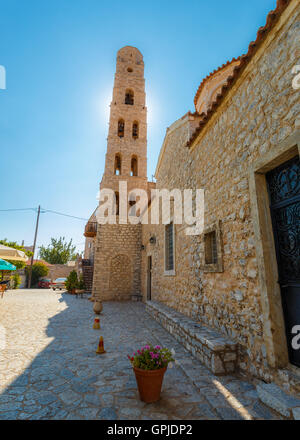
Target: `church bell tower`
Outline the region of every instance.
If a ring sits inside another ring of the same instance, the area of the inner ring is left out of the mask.
[[[100,188],[111,188],[118,192],[118,186],[119,180],[126,181],[129,189],[136,188],[140,188],[147,189],[147,110],[145,104],[145,90],[144,67],[143,57],[137,48],[127,46],[121,49],[118,53],[112,100],[110,107],[110,116],[105,169]]]
[[[143,56],[137,48],[126,46],[118,51],[112,99],[110,106],[110,115],[104,173],[100,186],[100,191],[104,189],[112,189],[115,193],[118,206],[119,186],[119,181],[126,182],[128,193],[134,189],[148,190],[149,184],[147,180],[147,109],[145,103],[145,85]],[[142,224],[119,224],[117,206],[117,224],[110,224],[98,225],[95,248],[93,287],[93,297],[103,300],[141,300],[141,252]],[[128,200],[128,210],[131,202]]]

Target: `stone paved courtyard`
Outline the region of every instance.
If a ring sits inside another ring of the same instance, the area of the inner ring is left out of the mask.
[[[279,417],[258,401],[257,394],[253,385],[237,377],[217,378],[198,362],[158,324],[152,320],[141,303],[104,303],[104,309],[101,315],[101,331],[92,329],[94,316],[91,302],[86,298],[77,298],[65,293],[46,290],[8,291],[0,302],[0,335],[6,334],[6,345],[3,349],[3,337],[0,341],[0,419],[126,419],[167,420],[190,419],[210,420],[225,419],[275,419]],[[160,402],[153,404],[144,404],[138,398],[135,379],[126,355],[147,343],[156,343],[175,349],[176,365],[166,373]],[[95,354],[100,335],[104,336],[106,355]]]

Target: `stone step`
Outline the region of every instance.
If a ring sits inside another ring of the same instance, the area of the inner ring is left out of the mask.
[[[294,397],[285,393],[280,387],[273,383],[262,383],[257,384],[256,389],[258,393],[260,399],[263,403],[276,411],[282,415],[286,417],[291,418],[296,420],[300,420],[300,399]]]
[[[82,267],[83,273],[83,278],[86,289],[86,291],[90,291],[92,290],[93,280],[93,275],[94,267],[92,266],[84,266]]]
[[[216,375],[225,375],[233,373],[237,370],[238,344],[216,331],[200,324],[161,303],[154,301],[146,301],[146,311],[158,322],[173,335],[178,342],[179,342],[198,359],[205,364],[210,371]]]

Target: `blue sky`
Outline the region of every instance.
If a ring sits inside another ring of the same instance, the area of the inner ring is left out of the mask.
[[[148,116],[148,175],[151,179],[167,127],[189,110],[194,110],[193,101],[198,85],[207,74],[230,59],[246,52],[250,41],[255,39],[258,28],[265,24],[267,13],[276,7],[276,0],[180,0],[123,1],[81,0],[0,0],[0,65],[6,66],[7,90],[0,90],[0,209],[41,207],[88,219],[96,204],[96,196],[103,171],[108,127],[109,107],[112,92],[116,53],[122,47],[128,45],[136,46],[144,55]],[[51,237],[65,236],[82,249],[84,241],[82,233],[85,222],[44,212],[41,216],[38,244],[47,244]],[[35,216],[34,211],[0,212],[0,237],[31,244],[33,240]]]

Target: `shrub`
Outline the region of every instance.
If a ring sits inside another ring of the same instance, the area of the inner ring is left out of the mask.
[[[79,279],[78,288],[78,289],[83,290],[85,290],[86,289],[85,284],[83,279],[83,275],[81,274]]]
[[[138,368],[145,370],[156,370],[161,369],[167,367],[169,363],[174,361],[173,356],[174,352],[175,351],[160,347],[159,345],[155,346],[150,345],[146,345],[131,356],[128,355],[128,359],[129,359],[133,367]]]
[[[14,273],[11,277],[12,284],[12,288],[14,289],[18,289],[19,285],[20,287],[21,282],[21,278],[19,274],[18,273]]]
[[[78,282],[78,278],[77,273],[74,269],[73,271],[71,271],[65,283],[66,289],[69,291],[67,292],[72,292],[72,290],[77,289],[79,284]]]
[[[37,262],[33,264],[32,269],[32,274],[31,283],[33,286],[36,285],[41,277],[46,277],[44,276],[48,275],[49,270],[47,266],[43,263],[41,262]],[[27,278],[29,273],[30,268],[28,265],[26,268]]]

